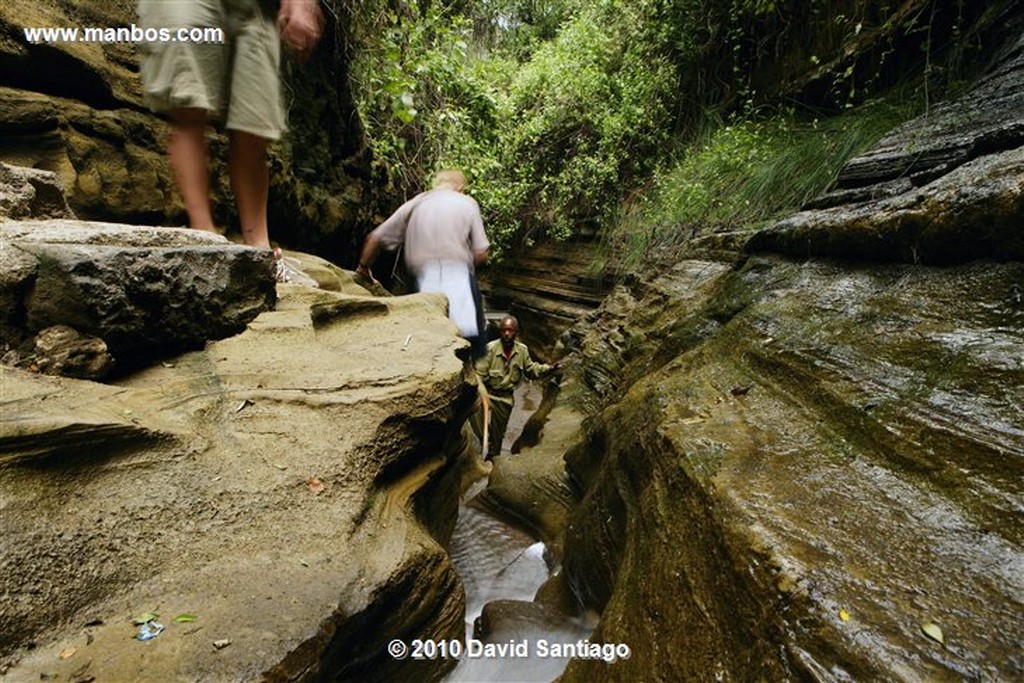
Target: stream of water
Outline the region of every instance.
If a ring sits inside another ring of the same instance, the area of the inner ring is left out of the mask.
[[[450,551],[453,563],[466,588],[466,642],[475,637],[485,643],[512,644],[519,646],[518,652],[491,656],[463,656],[458,665],[445,680],[449,683],[472,683],[510,681],[526,683],[551,681],[562,673],[568,661],[568,657],[554,656],[544,650],[546,643],[571,643],[588,636],[590,632],[581,622],[567,615],[559,614],[532,602],[537,589],[549,576],[544,545],[485,513],[466,505],[460,512]],[[487,603],[501,600],[500,618],[492,619],[492,633],[474,636],[474,623]]]
[[[557,656],[545,649],[545,644],[572,643],[590,636],[590,630],[580,620],[533,602],[537,589],[550,577],[550,568],[545,557],[545,546],[528,535],[469,505],[462,505],[450,549],[450,557],[466,589],[466,643],[473,639],[489,644],[516,645],[518,649],[493,656],[464,656],[445,680],[449,683],[546,682],[558,677],[564,670],[569,657]],[[517,391],[516,406],[511,416],[503,450],[507,458],[508,451],[529,415],[539,404],[542,393],[539,386],[525,382]],[[490,632],[484,635],[473,630],[486,604],[502,601],[491,606]]]

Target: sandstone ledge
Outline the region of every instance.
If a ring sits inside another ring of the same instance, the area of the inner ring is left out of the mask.
[[[67,679],[82,670],[99,680],[307,680],[324,676],[355,680],[387,680],[396,665],[382,647],[392,637],[458,637],[462,631],[462,594],[440,542],[425,531],[413,509],[453,519],[458,495],[434,496],[428,507],[415,501],[419,490],[458,491],[458,486],[443,483],[458,475],[448,435],[471,389],[463,382],[458,340],[439,296],[419,295],[381,300],[381,306],[359,306],[368,298],[283,285],[278,309],[259,315],[242,334],[171,359],[108,385],[2,369],[3,406],[0,445],[11,456],[0,461],[0,494],[4,507],[0,640],[7,653],[5,681],[38,681],[43,674]],[[167,630],[149,642],[133,640],[132,616],[156,609]],[[174,615],[195,613],[195,623],[174,623]],[[216,650],[214,640],[232,643]]]

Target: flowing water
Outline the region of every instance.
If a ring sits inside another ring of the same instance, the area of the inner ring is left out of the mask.
[[[450,557],[466,589],[466,636],[467,648],[458,665],[445,680],[451,683],[514,682],[551,681],[562,673],[569,660],[555,651],[561,643],[574,643],[591,633],[578,619],[533,602],[537,590],[551,574],[544,544],[469,504],[462,507],[450,547]],[[538,385],[526,382],[517,390],[516,406],[511,416],[503,450],[508,458],[508,451],[529,415],[539,404],[542,392]],[[487,603],[493,603],[489,609],[488,634],[475,631],[476,621]]]
[[[466,622],[467,648],[475,646],[480,650],[476,655],[468,649],[457,666],[445,680],[451,683],[514,681],[518,682],[549,681],[561,675],[569,659],[556,651],[562,643],[573,643],[588,636],[590,632],[580,621],[532,602],[536,591],[549,575],[544,546],[527,535],[470,506],[464,506],[460,512],[450,551],[453,563],[465,586],[467,599]],[[486,604],[496,600],[517,602],[504,602],[491,622],[492,632],[474,635],[474,624]]]

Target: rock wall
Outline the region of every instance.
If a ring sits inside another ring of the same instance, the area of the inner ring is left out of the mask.
[[[520,320],[520,338],[541,358],[552,359],[558,338],[575,321],[598,306],[610,288],[595,257],[599,247],[597,240],[592,238],[565,243],[546,241],[534,247],[511,255],[498,267],[486,270],[482,277],[481,288],[485,296],[485,308],[495,316],[500,312],[509,312]]]
[[[1024,674],[1018,646],[1024,636],[1024,550],[1019,511],[1024,508],[1024,270],[1018,226],[1024,187],[1021,165],[1020,32],[1007,29],[1012,39],[970,93],[901,128],[845,168],[838,189],[808,209],[754,235],[737,262],[687,260],[614,288],[600,308],[569,329],[562,341],[569,359],[559,401],[577,415],[578,432],[563,451],[577,505],[565,520],[562,577],[582,606],[602,612],[592,641],[628,644],[634,654],[624,661],[573,660],[561,681],[694,680],[887,680],[910,681],[1015,680]]]
[[[1024,446],[1020,409],[1024,376],[1023,310],[1010,294],[1024,266],[983,262],[946,270],[908,266],[847,268],[842,265],[755,258],[736,273],[719,267],[709,276],[698,262],[651,283],[652,294],[687,285],[707,295],[692,298],[687,317],[717,331],[684,344],[659,370],[644,376],[590,420],[585,442],[567,457],[570,475],[584,496],[569,521],[565,542],[565,571],[583,604],[604,609],[596,638],[634,647],[632,659],[609,667],[593,662],[572,663],[564,680],[652,680],[670,671],[683,680],[750,680],[754,678],[844,680],[1006,680],[1021,675],[1015,647],[1024,628],[1020,616],[1022,550],[1019,519]],[[741,289],[751,298],[726,321],[717,320],[723,298]],[[666,311],[644,326],[631,316],[619,321],[635,334],[676,320],[674,311]],[[601,347],[612,316],[603,316],[600,328],[580,337],[583,348]],[[947,634],[945,647],[927,638],[920,629],[933,622]],[[654,334],[640,358],[648,362],[661,349]]]

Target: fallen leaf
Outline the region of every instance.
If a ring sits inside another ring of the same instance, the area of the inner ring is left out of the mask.
[[[321,493],[325,488],[325,486],[321,480],[314,476],[311,476],[307,481],[307,486],[309,490],[315,494]]]
[[[921,625],[922,632],[928,637],[939,643],[944,645],[944,635],[942,630],[938,625],[933,622],[929,622]]]
[[[183,613],[173,617],[172,621],[178,623],[183,623],[192,622],[196,621],[198,617],[195,615],[187,613]]]
[[[228,639],[218,640],[213,642],[213,646],[218,650],[223,649],[230,645],[232,641]]]
[[[141,625],[153,620],[157,618],[160,615],[154,611],[149,611],[133,618],[132,622],[136,625]]]
[[[60,659],[68,659],[74,656],[77,652],[77,647],[69,647],[60,651],[58,655]]]
[[[278,469],[283,471],[287,469],[287,466],[279,463],[274,463],[274,467]]]
[[[850,615],[848,611],[844,609],[839,609],[838,615],[841,621],[845,623],[849,621]]]
[[[250,405],[253,405],[253,401],[249,400],[250,399],[245,399],[237,406],[234,412],[237,413],[245,408]]]
[[[305,559],[301,559],[300,557],[299,562],[302,566],[307,567],[309,566],[309,564]]]

